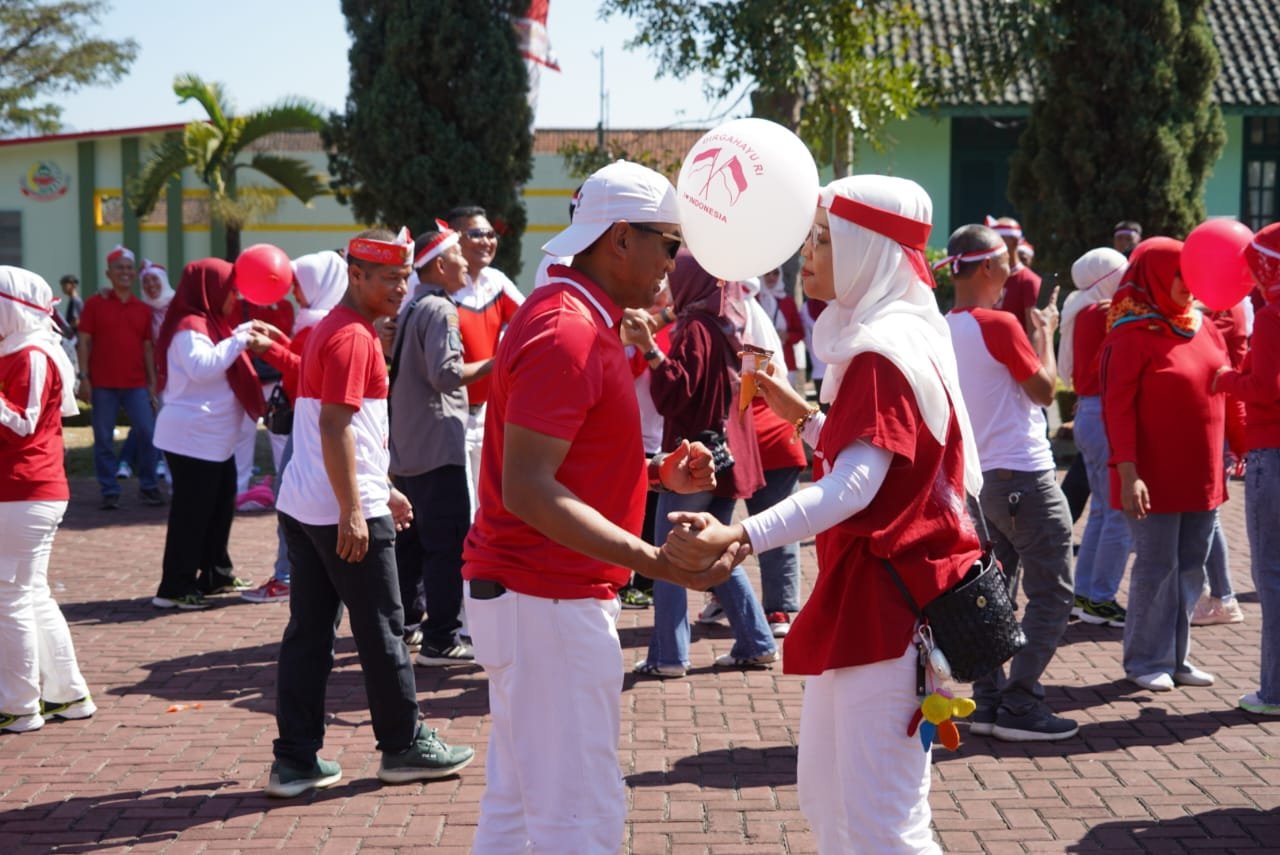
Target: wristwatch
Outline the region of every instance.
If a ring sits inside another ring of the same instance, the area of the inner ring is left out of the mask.
[[[643,358],[648,362],[664,357],[664,353],[655,346],[643,354]]]

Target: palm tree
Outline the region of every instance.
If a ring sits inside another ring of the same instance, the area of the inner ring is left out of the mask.
[[[246,225],[275,210],[280,194],[261,185],[237,186],[236,172],[247,167],[263,174],[304,204],[327,190],[321,179],[304,160],[258,152],[244,160],[239,158],[251,144],[274,132],[320,131],[325,122],[317,106],[300,98],[285,98],[275,104],[242,116],[233,116],[234,106],[220,83],[208,83],[192,73],[176,76],[172,87],[182,103],[194,99],[205,109],[209,119],[188,123],[180,134],[172,134],[151,148],[148,159],[135,181],[131,182],[129,196],[136,215],[143,218],[153,210],[167,183],[191,166],[210,192],[210,218],[225,225],[226,260],[234,260],[240,252],[240,233]]]

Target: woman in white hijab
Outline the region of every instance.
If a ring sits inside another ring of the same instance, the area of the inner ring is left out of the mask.
[[[700,567],[735,540],[760,553],[782,543],[816,536],[819,572],[815,587],[785,640],[784,672],[807,675],[800,724],[798,775],[800,808],[816,832],[820,853],[939,853],[929,825],[930,754],[907,728],[920,703],[916,690],[915,615],[882,563],[889,561],[921,607],[958,582],[982,555],[979,540],[967,510],[966,493],[978,494],[982,481],[946,324],[937,307],[923,250],[931,227],[931,200],[915,182],[886,176],[856,176],[835,181],[822,191],[811,235],[803,247],[802,285],[810,297],[832,301],[815,325],[813,346],[829,367],[820,395],[832,405],[825,417],[786,384],[759,371],[756,379],[771,407],[800,430],[815,452],[816,482],[769,510],[727,527],[699,514],[682,515],[665,548],[672,560]]]
[[[74,397],[75,373],[52,319],[54,301],[51,290],[42,277],[21,268],[2,266],[0,270],[0,731],[19,732],[40,729],[47,718],[87,718],[97,711],[78,665],[68,626],[50,591],[47,572],[54,536],[67,507],[69,492],[64,468],[61,418],[78,413]]]
[[[1076,290],[1067,299],[1062,310],[1058,360],[1059,376],[1076,390],[1077,402],[1073,425],[1073,437],[1086,474],[1091,496],[1087,521],[1076,560],[1074,588],[1076,602],[1073,611],[1084,622],[1123,628],[1127,611],[1117,603],[1116,598],[1130,550],[1130,530],[1123,510],[1111,508],[1108,466],[1110,447],[1103,424],[1098,358],[1107,329],[1106,320],[1111,301],[1129,264],[1124,255],[1111,248],[1096,248],[1082,255],[1072,266],[1072,277]]]
[[[142,301],[152,309],[152,341],[158,340],[160,327],[175,293],[169,282],[166,269],[162,266],[154,263],[148,259],[144,259],[139,275]]]

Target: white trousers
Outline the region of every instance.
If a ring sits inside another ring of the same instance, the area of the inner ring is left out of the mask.
[[[466,448],[469,461],[469,473],[472,485],[472,514],[473,522],[478,503],[480,469],[484,435],[485,417],[487,410],[487,405],[482,405],[479,409],[469,414],[465,433]]]
[[[466,606],[477,661],[485,668],[489,682],[491,729],[486,766],[486,783],[473,850],[474,855],[511,855],[528,852],[549,855],[616,855],[625,832],[626,798],[618,758],[623,660],[615,623],[620,608],[616,600],[553,600],[507,592],[493,600],[472,599],[468,588]]]
[[[936,855],[941,852],[930,830],[930,753],[924,751],[918,736],[907,736],[907,726],[920,701],[915,694],[916,650],[911,645],[902,657],[867,665],[830,670],[805,680],[802,706],[798,754],[798,805],[816,834],[820,855]]]
[[[246,416],[242,423],[240,432],[234,449],[237,471],[237,495],[245,492],[250,486],[256,450],[256,442],[259,422]],[[280,435],[268,432],[271,446],[274,470],[278,478],[281,468],[281,462],[283,451],[288,439],[288,435]],[[264,400],[269,400],[277,382],[262,383]]]
[[[0,712],[16,715],[31,715],[39,712],[41,698],[52,703],[68,703],[90,694],[78,666],[69,628],[50,590],[47,572],[54,536],[67,506],[67,501],[33,501],[25,502],[0,502]]]

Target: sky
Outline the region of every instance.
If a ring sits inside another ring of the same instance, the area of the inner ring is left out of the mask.
[[[127,77],[113,85],[83,89],[61,98],[65,131],[85,131],[177,123],[203,117],[203,111],[195,103],[179,104],[170,87],[176,73],[193,72],[208,80],[221,82],[242,111],[267,105],[286,95],[306,97],[332,110],[343,107],[348,83],[346,54],[350,42],[337,0],[167,0],[108,0],[112,10],[102,19],[99,34],[111,38],[133,37],[141,47]],[[741,92],[718,104],[706,100],[700,75],[681,81],[659,76],[657,64],[643,49],[625,50],[623,45],[637,30],[629,19],[598,20],[599,0],[551,0],[548,32],[562,72],[543,72],[535,126],[541,128],[595,127],[600,115],[600,60],[592,53],[604,49],[605,88],[608,94],[607,128],[710,127],[724,118],[746,115],[750,107],[745,98],[726,115]]]

